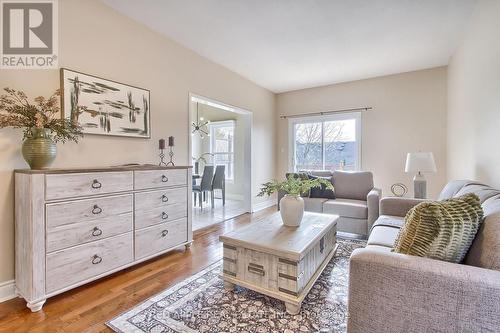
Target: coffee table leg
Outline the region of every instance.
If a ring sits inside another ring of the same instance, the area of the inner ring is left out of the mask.
[[[232,283],[227,281],[224,281],[224,289],[228,291],[233,291],[235,286],[236,285]]]
[[[290,314],[295,315],[297,315],[300,311],[301,307],[301,303],[297,304],[285,302],[286,311]]]

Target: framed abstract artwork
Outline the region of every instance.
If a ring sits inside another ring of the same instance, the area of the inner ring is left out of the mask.
[[[143,138],[151,138],[150,119],[150,90],[136,87],[63,68],[61,68],[61,93],[63,116],[82,125],[84,134],[95,134],[113,136],[121,136]]]

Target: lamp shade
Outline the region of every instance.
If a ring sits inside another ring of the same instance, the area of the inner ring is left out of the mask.
[[[434,159],[432,152],[419,152],[415,153],[408,153],[407,156],[405,170],[406,173],[427,172],[435,172],[437,171]]]

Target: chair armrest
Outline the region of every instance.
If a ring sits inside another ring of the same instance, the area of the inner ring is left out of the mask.
[[[379,216],[379,207],[380,199],[382,195],[382,193],[381,189],[375,188],[374,188],[368,193],[367,198],[368,214],[367,229],[369,231],[370,231],[373,224],[378,218]]]
[[[481,268],[377,250],[368,248],[355,250],[350,259],[348,309],[348,333],[369,332],[489,332],[497,331],[500,325],[500,272]]]
[[[429,201],[426,199],[419,199],[396,197],[386,197],[381,199],[380,204],[380,215],[388,215],[404,217],[411,208],[422,202]]]

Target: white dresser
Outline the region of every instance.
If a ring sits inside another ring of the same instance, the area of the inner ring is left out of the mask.
[[[191,167],[172,167],[139,166],[89,169],[15,170],[15,270],[16,292],[27,301],[27,306],[33,311],[40,310],[47,298],[159,255],[180,246],[188,248],[192,240],[191,209]]]

